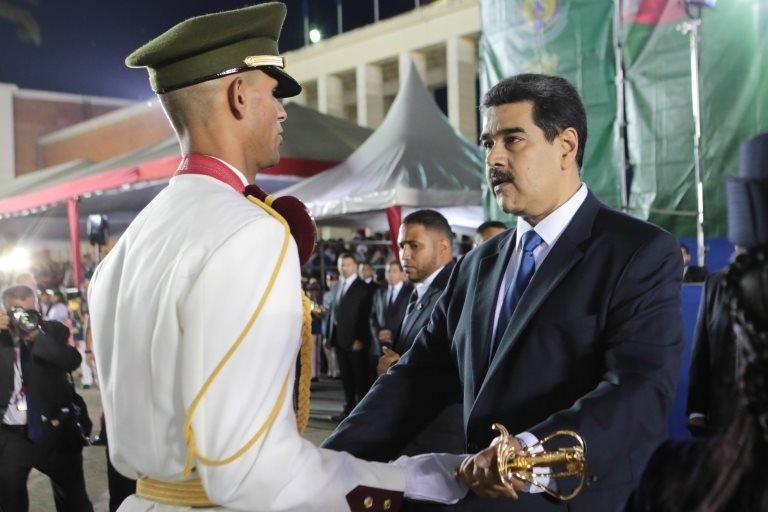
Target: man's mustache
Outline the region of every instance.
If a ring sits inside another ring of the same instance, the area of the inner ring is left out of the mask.
[[[514,176],[513,174],[494,167],[489,169],[488,175],[489,177],[489,182],[492,188],[507,182],[514,183]]]

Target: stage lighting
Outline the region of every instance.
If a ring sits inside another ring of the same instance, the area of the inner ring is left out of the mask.
[[[11,273],[28,271],[30,267],[30,257],[29,253],[25,248],[17,247],[8,253],[0,257],[0,272],[7,272]]]

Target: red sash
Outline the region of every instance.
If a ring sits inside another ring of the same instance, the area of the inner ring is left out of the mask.
[[[202,175],[211,177],[229,185],[241,194],[244,192],[245,186],[238,174],[227,165],[221,161],[213,157],[207,155],[196,153],[191,153],[184,156],[180,163],[178,168],[174,174],[176,176],[187,174]]]
[[[317,234],[315,223],[311,215],[304,204],[295,197],[286,196],[275,199],[269,196],[257,186],[253,184],[245,186],[238,174],[226,164],[216,158],[195,152],[184,156],[174,176],[189,174],[209,176],[229,185],[239,193],[245,196],[252,196],[261,201],[265,202],[286,220],[290,228],[291,233],[296,243],[301,264],[306,263],[311,256],[316,242]]]

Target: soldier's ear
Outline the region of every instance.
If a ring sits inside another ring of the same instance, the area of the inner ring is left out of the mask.
[[[238,120],[242,120],[244,116],[246,100],[246,84],[241,76],[235,75],[235,77],[229,84],[227,90],[228,102],[231,114]]]

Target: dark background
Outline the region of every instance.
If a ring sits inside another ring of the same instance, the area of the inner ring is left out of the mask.
[[[116,0],[108,1],[86,0],[0,0],[0,82],[13,83],[23,88],[143,100],[152,96],[144,70],[125,68],[124,59],[133,50],[177,23],[189,17],[261,3],[238,0],[201,0],[193,2],[188,0]],[[303,7],[307,7],[310,28],[319,28],[325,39],[337,34],[336,0],[286,0],[288,11],[280,42],[281,52],[304,46],[304,22]],[[374,0],[341,0],[343,12],[343,28],[344,32],[372,23],[374,19]],[[380,20],[414,9],[414,0],[379,0]],[[429,0],[421,0],[421,5],[429,4]]]

